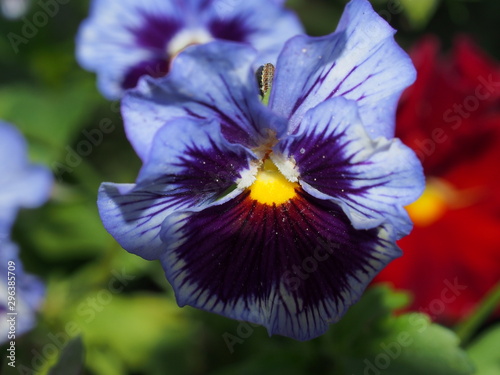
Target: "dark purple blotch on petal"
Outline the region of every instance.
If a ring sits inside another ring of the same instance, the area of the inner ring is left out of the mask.
[[[123,89],[129,89],[133,88],[137,86],[138,81],[142,76],[147,75],[157,78],[165,76],[168,72],[170,63],[168,57],[164,57],[160,58],[154,59],[147,61],[143,61],[129,69],[125,74],[125,78],[121,85]]]
[[[147,75],[157,78],[164,76],[168,73],[171,58],[167,51],[169,43],[175,35],[183,26],[180,21],[172,18],[144,13],[143,16],[143,24],[139,27],[130,27],[129,32],[135,36],[136,44],[142,48],[150,51],[151,57],[146,61],[142,61],[129,69],[125,72],[123,81],[121,85],[123,89],[135,88],[140,77]]]
[[[181,303],[226,314],[234,318],[251,320],[266,325],[271,332],[306,340],[323,333],[328,322],[337,320],[348,306],[355,301],[376,272],[393,258],[399,255],[392,245],[380,238],[379,228],[368,230],[356,230],[339,207],[333,203],[316,199],[299,190],[298,195],[287,203],[277,206],[264,205],[249,198],[248,192],[224,204],[208,208],[200,212],[189,214],[164,234],[165,241],[180,240],[168,249],[166,258],[167,276],[174,287]],[[244,315],[237,316],[238,304],[246,305],[255,300],[260,301],[261,307],[271,310],[280,308],[280,316],[270,315],[271,322],[262,322]],[[381,253],[379,247],[388,248],[389,255]],[[287,293],[281,297],[276,297],[276,290]],[[207,299],[203,295],[216,296]]]
[[[166,56],[167,47],[168,43],[183,26],[183,24],[179,20],[163,16],[144,13],[142,17],[144,21],[140,27],[136,28],[131,27],[130,32],[135,36],[138,46],[154,51],[159,55],[163,54]]]
[[[215,38],[220,39],[238,42],[248,42],[248,36],[257,31],[249,25],[240,17],[236,17],[229,19],[220,19],[216,18],[210,23],[208,27],[211,33]]]

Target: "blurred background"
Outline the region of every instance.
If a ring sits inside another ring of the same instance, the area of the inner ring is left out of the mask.
[[[23,26],[41,9],[40,2],[1,0],[0,33],[0,118],[18,126],[28,141],[31,160],[52,168],[56,182],[50,201],[39,209],[20,212],[14,228],[13,238],[19,245],[26,270],[41,277],[47,286],[46,298],[39,312],[37,327],[17,340],[17,363],[27,365],[19,374],[43,374],[56,362],[63,346],[72,339],[81,335],[85,346],[85,373],[98,375],[143,374],[325,374],[353,368],[342,361],[336,337],[343,337],[349,346],[347,323],[331,333],[307,343],[299,343],[283,337],[268,337],[264,329],[188,308],[179,309],[158,262],[148,262],[123,250],[103,228],[96,209],[96,192],[102,181],[133,182],[141,165],[125,137],[118,103],[105,100],[97,91],[95,75],[80,68],[75,60],[75,36],[80,23],[88,14],[89,1],[58,1],[59,8],[43,27],[36,27],[32,34],[23,36]],[[398,135],[420,154],[429,180],[450,180],[429,198],[431,203],[415,209],[414,216],[441,202],[451,221],[449,226],[437,227],[446,214],[440,213],[418,222],[414,237],[401,244],[404,251],[413,252],[413,259],[382,275],[380,280],[411,292],[392,296],[386,308],[409,306],[411,310],[426,312],[433,320],[452,327],[469,315],[500,279],[500,237],[497,233],[500,210],[498,195],[498,154],[491,151],[500,149],[500,137],[500,88],[500,2],[495,0],[372,0],[373,7],[398,31],[395,39],[408,51],[417,49],[420,67],[423,72],[436,71],[419,84],[418,92],[409,92],[398,114]],[[467,120],[459,132],[443,129],[448,140],[434,143],[432,157],[424,153],[431,147],[424,142],[443,120],[443,112],[473,94],[480,76],[487,79],[492,74],[491,97],[461,118]],[[290,0],[286,4],[298,13],[309,35],[325,35],[334,30],[346,2],[338,0]],[[446,200],[458,190],[477,188],[479,181],[488,199],[475,213],[474,219]],[[447,282],[453,282],[469,288],[449,306],[433,303]],[[475,331],[481,331],[497,322],[494,314],[489,314]],[[104,121],[111,131],[87,142]],[[468,44],[456,53],[457,37],[465,35]],[[14,47],[8,37],[10,32],[24,37]],[[478,121],[488,123],[481,126],[481,139],[474,139]],[[470,234],[452,243],[445,239],[458,236],[462,231]],[[422,47],[422,39],[433,35],[432,43]],[[428,100],[439,101],[449,96],[451,102],[434,104]],[[425,94],[443,88],[436,97]],[[7,366],[4,362],[0,367],[7,374]],[[424,294],[435,288],[436,294]],[[424,278],[435,284],[425,285]],[[419,247],[425,256],[418,257]],[[487,245],[480,241],[487,236]],[[487,235],[481,232],[487,226]]]

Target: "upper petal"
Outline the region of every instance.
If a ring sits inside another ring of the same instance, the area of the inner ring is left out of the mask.
[[[365,0],[352,0],[346,7],[336,32],[328,36],[316,38],[304,36],[297,36],[288,41],[278,59],[276,75],[270,100],[270,107],[280,115],[290,118],[289,132],[293,133],[307,111],[329,98],[339,96],[356,101],[359,105],[361,118],[370,135],[374,138],[381,136],[391,138],[394,134],[394,121],[397,102],[403,89],[413,82],[415,78],[414,68],[409,57],[396,43],[393,38],[394,30],[378,15],[374,12],[369,2]]]
[[[200,208],[217,202],[219,204],[240,192],[236,186],[244,171],[249,168],[249,162],[253,157],[252,153],[240,146],[229,144],[221,135],[219,125],[215,122],[205,124],[189,119],[177,119],[172,126],[162,128],[156,135],[150,158],[141,170],[136,185],[114,184],[105,183],[100,187],[98,203],[100,214],[105,227],[126,250],[148,259],[157,259],[165,246],[158,235],[164,219],[173,212],[182,208]]]
[[[301,186],[308,192],[318,198],[330,200],[339,204],[357,229],[373,228],[385,222],[394,225],[398,237],[408,234],[412,225],[403,207],[417,199],[423,191],[425,183],[421,165],[413,151],[396,139],[388,140],[382,137],[373,140],[365,130],[358,115],[356,103],[342,98],[333,98],[319,105],[307,113],[297,128],[297,134],[276,145],[277,152],[285,159],[290,159],[295,161]]]
[[[258,146],[262,139],[268,137],[269,130],[282,135],[287,126],[285,120],[278,117],[260,102],[254,76],[251,67],[257,52],[248,46],[227,42],[214,42],[191,47],[177,57],[169,75],[162,79],[150,79],[146,77],[135,90],[130,90],[123,99],[122,109],[127,135],[137,153],[145,161],[152,144],[152,140],[157,130],[174,119],[180,117],[186,117],[219,121],[224,135],[229,141],[251,147]]]
[[[366,286],[378,270],[399,254],[397,247],[387,239],[391,236],[382,228],[358,231],[351,226],[348,219],[336,205],[330,202],[316,199],[299,191],[297,197],[282,205],[265,205],[253,200],[245,193],[221,205],[213,206],[198,212],[180,212],[173,214],[166,219],[162,233],[166,246],[166,251],[161,259],[168,279],[174,287],[178,303],[182,306],[186,304],[236,319],[264,325],[271,334],[278,334],[301,340],[307,340],[319,336],[327,330],[329,324],[336,322],[359,297]]]

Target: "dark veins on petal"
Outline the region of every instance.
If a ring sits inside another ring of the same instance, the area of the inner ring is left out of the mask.
[[[248,191],[221,206],[213,206],[182,219],[179,231],[181,246],[172,250],[183,265],[170,277],[179,277],[177,288],[182,288],[186,282],[197,285],[189,299],[194,300],[206,291],[211,295],[215,295],[224,306],[230,306],[237,301],[256,299],[266,302],[274,289],[283,283],[298,305],[301,299],[303,304],[298,310],[312,309],[323,304],[326,298],[341,306],[348,302],[344,300],[345,292],[352,292],[354,283],[358,283],[357,287],[362,289],[374,274],[375,270],[371,262],[380,260],[384,265],[390,256],[380,254],[374,247],[387,245],[378,235],[378,229],[364,230],[355,230],[339,207],[329,202],[316,199],[301,191],[297,191],[298,195],[287,203],[277,206],[264,205],[250,199]],[[317,260],[314,267],[306,263],[312,256]],[[206,302],[197,307],[210,309]],[[365,280],[358,280],[359,272],[363,274]],[[182,272],[187,272],[187,277],[182,279]]]
[[[230,103],[233,109],[233,111],[230,116],[214,104],[222,99],[215,99],[212,95],[207,94],[209,101],[198,101],[191,99],[187,99],[194,102],[207,109],[217,116],[220,121],[221,127],[221,131],[224,136],[229,142],[243,145],[253,147],[257,146],[256,140],[253,134],[258,134],[261,130],[258,124],[259,119],[254,118],[249,115],[251,106],[248,97],[244,96],[237,99],[231,95],[230,85],[225,81],[225,77],[221,74],[220,80],[225,86],[224,92],[229,93],[224,97],[225,103]],[[187,114],[198,119],[206,119],[208,116],[200,115],[187,106],[183,107]]]
[[[331,75],[336,66],[336,62],[335,62],[344,48],[345,42],[345,37],[336,39],[334,44],[328,44],[329,51],[324,51],[323,59],[317,61],[317,65],[314,69],[310,69],[306,77],[303,78],[300,92],[304,94],[298,97],[291,110],[290,117],[293,116],[308,97],[313,94],[313,92],[318,91],[327,79],[331,79]],[[327,97],[331,98],[336,94],[346,79],[357,67],[355,67],[330,93]]]
[[[180,192],[173,193],[167,198],[161,193],[140,190],[130,193],[129,195],[118,198],[117,201],[121,209],[125,221],[131,223],[135,223],[136,227],[140,230],[139,235],[153,231],[159,228],[161,224],[154,226],[151,225],[151,221],[155,216],[160,215],[173,207],[189,207],[193,204],[186,193]],[[147,214],[144,211],[149,210]]]
[[[358,152],[348,154],[348,147],[352,141],[345,141],[345,133],[336,134],[332,133],[328,134],[328,127],[322,133],[318,134],[310,133],[303,135],[290,146],[294,157],[300,169],[301,180],[302,180],[325,194],[332,196],[350,200],[353,195],[363,195],[370,189],[384,184],[384,180],[376,179],[371,180],[365,176],[361,179],[353,170],[353,166],[363,164],[367,167],[371,161],[353,162]],[[355,183],[359,180],[364,181],[363,185]],[[307,152],[300,152],[301,148]]]
[[[211,141],[209,149],[203,149],[194,144],[188,146],[182,156],[179,157],[178,162],[172,165],[181,168],[181,172],[177,172],[174,174],[164,174],[158,178],[150,179],[146,178],[140,183],[140,187],[145,190],[155,191],[172,196],[183,197],[187,201],[194,203],[212,202],[218,199],[234,186],[237,179],[240,178],[240,171],[248,167],[247,156],[244,151],[237,152],[225,150],[221,150],[215,142]]]
[[[304,81],[304,85],[301,91],[303,94],[299,97],[297,99],[292,109],[291,115],[293,115],[304,102],[312,93],[314,90],[318,90],[324,82],[328,77],[332,70],[335,68],[336,64],[334,61],[331,66],[323,67],[319,73],[315,69],[310,73],[319,76],[314,79],[310,74],[307,80]],[[329,94],[330,98],[335,94],[338,89],[338,87]],[[312,79],[313,82],[308,89],[307,86]]]

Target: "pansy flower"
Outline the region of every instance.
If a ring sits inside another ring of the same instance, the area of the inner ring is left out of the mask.
[[[32,208],[37,207],[44,203],[49,195],[52,185],[52,176],[49,170],[44,167],[29,163],[27,156],[27,150],[25,141],[20,132],[13,126],[0,121],[0,238],[7,239],[10,235],[10,231],[18,211],[21,208]]]
[[[291,37],[304,31],[294,13],[284,8],[282,0],[254,0],[250,1],[236,0],[146,0],[142,1],[130,0],[93,0],[89,18],[82,23],[77,40],[77,59],[84,68],[98,73],[98,86],[103,95],[110,99],[119,99],[123,94],[124,90],[135,87],[140,77],[144,75],[160,77],[168,73],[173,57],[190,45],[205,43],[215,40],[228,40],[248,44],[261,51],[263,59],[274,60],[284,42]]]
[[[412,48],[411,56],[418,71],[418,79],[403,95],[397,113],[397,135],[416,151],[422,162],[427,180],[427,187],[422,197],[408,208],[415,225],[413,232],[399,243],[405,254],[382,272],[375,280],[393,283],[396,287],[411,290],[415,298],[410,308],[426,312],[437,321],[452,324],[468,315],[500,280],[500,238],[497,231],[500,226],[500,170],[497,165],[500,158],[500,64],[481,51],[470,38],[462,35],[456,38],[453,49],[449,55],[441,54],[439,40],[429,35]]]
[[[45,202],[49,195],[53,179],[50,171],[41,166],[33,165],[28,162],[25,140],[16,128],[0,121],[0,275],[2,282],[0,288],[0,319],[10,324],[3,324],[0,333],[0,342],[8,341],[10,333],[14,332],[18,336],[32,328],[35,322],[35,311],[41,303],[44,293],[44,285],[35,277],[24,273],[22,264],[19,259],[17,246],[10,241],[10,232],[19,208],[34,208]],[[9,303],[9,297],[15,293],[15,304]],[[15,274],[15,285],[8,283],[13,281],[7,277]],[[17,313],[13,321],[11,316],[7,316],[7,313]]]
[[[395,108],[401,91],[414,80],[414,70],[410,60],[393,39],[394,30],[377,15],[366,0],[355,0],[348,4],[336,32],[321,38],[297,36],[287,42],[278,59],[268,106],[261,104],[252,66],[258,52],[244,45],[225,42],[207,44],[187,50],[176,59],[169,75],[161,80],[146,79],[124,96],[122,109],[129,138],[144,163],[135,185],[106,183],[100,187],[98,205],[105,227],[126,250],[148,259],[160,259],[180,305],[189,305],[230,317],[263,325],[271,333],[306,340],[320,335],[354,303],[377,272],[400,253],[394,241],[411,231],[411,223],[403,207],[417,198],[423,189],[423,177],[420,164],[413,152],[393,137]]]

